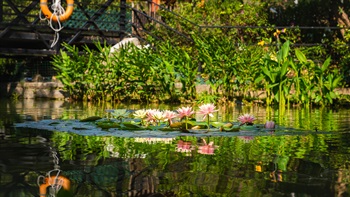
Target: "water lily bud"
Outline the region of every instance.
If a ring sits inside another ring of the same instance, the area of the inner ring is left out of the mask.
[[[268,129],[274,129],[275,127],[275,122],[273,121],[267,121],[265,124],[265,128]]]

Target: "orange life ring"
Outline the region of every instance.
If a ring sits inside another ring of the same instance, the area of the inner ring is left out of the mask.
[[[61,181],[58,184],[62,186],[64,188],[62,189],[69,190],[70,188],[70,180],[67,178],[62,176],[54,177],[56,176],[52,176],[48,178],[45,178],[44,183],[39,186],[40,197],[41,196],[46,196],[47,191],[47,187],[48,187],[54,184],[57,184],[58,181]]]
[[[46,17],[46,18],[51,19],[56,22],[58,21],[62,22],[68,20],[71,15],[72,15],[74,7],[74,0],[66,0],[67,4],[67,7],[64,14],[59,16],[53,15],[55,16],[51,16],[54,14],[49,10],[47,0],[40,0],[40,7],[43,13]]]

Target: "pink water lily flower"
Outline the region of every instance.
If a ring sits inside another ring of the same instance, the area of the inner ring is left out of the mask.
[[[192,109],[192,107],[182,107],[177,110],[179,118],[181,119],[185,117],[189,117],[193,114],[195,113]]]
[[[273,121],[267,121],[264,126],[265,126],[266,129],[274,129],[275,127],[275,122]]]
[[[249,114],[246,114],[239,116],[238,119],[241,123],[241,125],[247,124],[248,125],[253,125],[253,121],[256,120],[254,116]]]
[[[158,111],[159,113],[159,110],[152,109],[148,109],[147,111],[146,109],[146,119],[145,119],[147,122],[152,124],[156,122],[157,121],[155,117],[154,118],[154,113],[155,115]]]
[[[168,110],[165,110],[163,113],[163,114],[165,118],[169,123],[170,126],[172,123],[172,119],[176,118],[178,115],[176,112]]]
[[[215,110],[215,105],[211,103],[207,104],[204,104],[199,107],[199,113],[204,115],[203,120],[208,116],[213,117],[214,117],[213,113],[218,111],[219,110]]]

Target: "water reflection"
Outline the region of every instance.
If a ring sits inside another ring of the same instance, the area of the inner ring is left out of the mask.
[[[49,171],[44,175],[42,175],[38,176],[37,182],[39,187],[39,195],[42,196],[47,196],[47,192],[50,197],[56,197],[58,194],[58,192],[64,193],[64,196],[68,196],[68,193],[70,189],[70,180],[66,177],[62,176],[59,164],[59,159],[56,151],[52,150],[50,147],[51,151],[51,156],[53,159],[53,165],[54,165],[53,169]],[[65,191],[61,191],[62,187]]]
[[[175,151],[178,152],[186,153],[186,156],[191,156],[192,154],[192,150],[194,150],[194,146],[193,148],[192,143],[191,141],[183,141],[181,138],[180,140],[178,140],[176,148],[175,146]]]
[[[191,141],[185,141],[181,139],[177,141],[177,143],[175,149],[176,152],[187,153],[184,155],[188,156],[192,156],[192,152],[197,150],[197,153],[207,155],[214,155],[214,152],[217,147],[218,149],[218,146],[215,146],[213,141],[209,141],[211,142],[207,143],[206,139],[199,137],[198,136],[196,144]]]
[[[350,172],[350,159],[349,110],[304,109],[296,110],[287,110],[281,119],[278,110],[250,107],[238,109],[234,106],[222,107],[224,112],[217,113],[215,119],[225,121],[236,120],[239,114],[252,113],[257,117],[257,121],[262,124],[272,119],[279,127],[293,127],[299,134],[282,134],[280,129],[263,136],[256,135],[250,136],[243,132],[234,137],[209,137],[183,136],[164,138],[153,136],[145,138],[130,138],[95,136],[83,136],[61,132],[52,132],[15,128],[11,127],[11,123],[26,119],[35,120],[58,118],[68,119],[73,118],[82,119],[90,116],[103,115],[105,109],[113,109],[117,106],[96,106],[88,104],[77,104],[64,102],[44,103],[33,101],[32,103],[14,102],[0,103],[0,196],[39,196],[39,186],[45,189],[47,197],[50,193],[59,195],[67,190],[65,195],[80,196],[192,196],[338,196],[349,196]],[[127,106],[128,109],[136,109],[141,106]],[[326,133],[314,132],[315,127]],[[170,109],[168,105],[162,109]]]
[[[218,147],[216,146],[215,146],[213,141],[210,141],[208,144],[205,139],[202,139],[202,143],[198,146],[198,153],[208,155],[214,155],[214,150]]]

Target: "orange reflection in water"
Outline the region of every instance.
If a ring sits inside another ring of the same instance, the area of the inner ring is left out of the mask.
[[[51,177],[47,177],[44,179],[44,183],[40,184],[39,188],[40,196],[46,196],[47,190],[48,187],[52,187],[54,191],[58,192],[61,188],[62,187],[64,188],[62,189],[69,190],[70,188],[70,180],[67,178],[63,176],[49,176]]]

